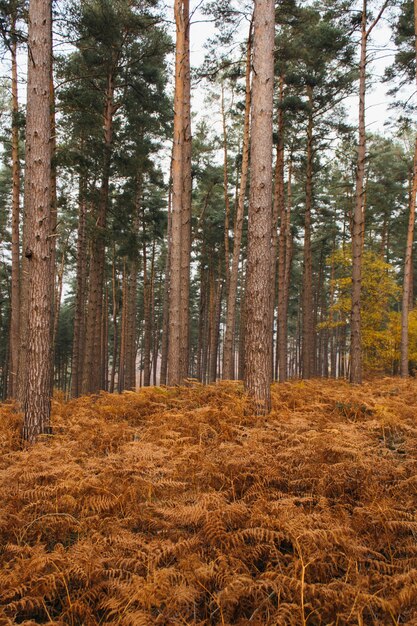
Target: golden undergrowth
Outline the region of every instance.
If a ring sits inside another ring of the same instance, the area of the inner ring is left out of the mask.
[[[87,397],[66,403],[56,400],[53,407],[53,434],[34,446],[22,449],[19,439],[19,419],[8,405],[0,406],[0,624],[90,626],[105,624],[124,626],[230,624],[281,625],[417,624],[417,382],[386,378],[353,389],[347,383],[332,381],[295,382],[273,387],[273,411],[266,419],[249,416],[247,401],[239,382],[205,387],[199,385],[175,389],[152,388],[133,393]]]

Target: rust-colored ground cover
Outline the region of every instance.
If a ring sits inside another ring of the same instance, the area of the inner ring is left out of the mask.
[[[0,625],[14,624],[85,625],[269,624],[274,625],[417,624],[417,382],[385,378],[354,388],[343,382],[329,381],[295,382],[273,387],[273,412],[265,419],[251,417],[241,384],[228,383],[173,389],[152,388],[135,393],[84,398],[67,403],[54,401],[54,435],[30,448],[20,449],[19,420],[8,405],[0,405]]]

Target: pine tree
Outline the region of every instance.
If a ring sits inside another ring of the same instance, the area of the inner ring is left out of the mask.
[[[254,12],[253,77],[252,97],[251,164],[250,199],[249,210],[246,291],[245,379],[245,386],[254,401],[255,411],[259,414],[269,413],[270,407],[271,359],[269,326],[270,322],[270,258],[272,207],[272,121],[274,74],[274,55],[275,3],[271,0],[256,0]]]

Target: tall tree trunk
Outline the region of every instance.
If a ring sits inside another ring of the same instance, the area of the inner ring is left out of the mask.
[[[145,240],[146,237],[144,221],[143,219],[143,233],[144,237],[143,252],[143,284],[144,316],[144,363],[143,386],[150,386],[151,368],[151,287],[148,273],[147,252]]]
[[[307,91],[309,106],[309,112],[307,132],[306,186],[304,238],[303,273],[302,325],[303,338],[302,343],[303,373],[303,378],[308,379],[314,376],[314,334],[313,311],[312,280],[312,261],[311,238],[311,218],[313,187],[313,91],[312,85],[307,85]]]
[[[168,194],[168,208],[167,231],[167,246],[165,266],[165,279],[164,284],[163,307],[162,333],[161,346],[161,357],[160,380],[160,385],[166,385],[167,379],[168,352],[169,336],[169,303],[170,283],[171,279],[170,274],[171,227],[171,211],[172,191],[171,176],[170,179]]]
[[[229,236],[230,220],[230,201],[228,189],[229,185],[228,162],[228,142],[226,118],[224,99],[224,84],[222,81],[221,92],[221,109],[223,133],[223,182],[225,205],[224,236],[225,268],[225,276],[226,298],[229,290],[230,270]]]
[[[356,189],[355,206],[353,216],[352,239],[352,299],[351,322],[350,369],[350,381],[355,384],[362,384],[361,318],[361,292],[362,270],[362,242],[364,225],[363,220],[364,182],[366,150],[365,109],[366,75],[367,33],[366,29],[367,17],[367,9],[366,0],[363,0],[361,27],[361,50],[359,72],[359,135],[357,159]]]
[[[76,267],[76,293],[74,317],[73,345],[71,375],[71,397],[78,397],[81,392],[83,359],[84,355],[85,321],[86,288],[87,286],[87,256],[86,233],[87,204],[86,197],[86,180],[84,172],[79,174],[79,204],[78,227]]]
[[[17,390],[17,384],[19,349],[20,334],[19,330],[20,302],[20,260],[19,247],[20,237],[19,233],[20,211],[20,168],[19,145],[19,117],[18,94],[17,53],[16,22],[16,15],[13,15],[11,28],[12,90],[12,183],[13,187],[12,196],[12,261],[11,284],[11,310],[10,333],[10,369],[8,393],[9,397],[15,397]]]
[[[185,52],[185,27],[183,11],[183,0],[175,0],[174,8],[176,24],[175,84],[174,111],[174,133],[172,159],[172,208],[171,229],[172,227],[170,258],[171,266],[170,285],[169,321],[168,374],[167,378],[169,386],[178,384],[182,381],[181,359],[183,344],[182,332],[184,327],[181,323],[182,301],[183,290],[181,290],[182,274],[182,263],[184,256],[182,252],[183,216],[182,210],[184,167],[184,93],[185,89],[184,80],[184,74],[186,70],[184,62]]]
[[[413,170],[413,181],[410,202],[406,250],[404,268],[404,278],[402,300],[401,333],[401,376],[406,378],[409,374],[408,359],[408,316],[410,304],[410,291],[412,294],[412,251],[414,236],[415,210],[416,206],[417,184],[417,137],[415,143]],[[414,0],[415,49],[416,62],[417,64],[417,0]],[[416,86],[417,84],[417,72],[416,74]]]
[[[367,29],[367,0],[363,0],[361,23],[361,46],[359,70],[359,135],[358,142],[355,205],[352,223],[352,298],[351,321],[350,370],[350,382],[354,384],[362,384],[361,316],[361,292],[362,270],[362,254],[364,239],[365,178],[366,142],[365,113],[366,77],[367,55],[367,41],[371,32],[378,22],[387,6],[389,0],[385,0],[377,16]]]
[[[113,76],[111,71],[107,78],[107,83],[104,113],[104,144],[103,169],[96,223],[96,231],[93,236],[91,251],[88,303],[82,389],[83,393],[93,393],[99,391],[101,384],[101,366],[103,356],[101,352],[103,292],[105,267],[105,238],[111,158],[114,105],[113,99],[114,95],[114,87]]]
[[[182,158],[183,162],[182,169],[183,182],[181,216],[181,321],[180,326],[181,330],[180,349],[180,374],[182,380],[187,379],[189,372],[189,320],[190,298],[190,266],[191,244],[191,217],[192,183],[191,161],[192,151],[190,95],[191,82],[190,77],[190,27],[189,0],[183,0],[184,53],[183,60],[183,149]]]
[[[292,200],[292,156],[290,155],[288,167],[287,199],[286,206],[281,206],[279,245],[279,274],[278,279],[279,283],[278,292],[278,344],[277,348],[278,362],[278,378],[279,382],[285,382],[287,378],[287,337],[289,293],[291,273],[292,241],[290,220]]]
[[[278,242],[279,240],[279,264],[282,265],[282,275],[285,270],[285,221],[283,218],[285,211],[284,176],[284,114],[282,106],[284,90],[284,79],[282,74],[279,79],[278,130],[277,155],[276,157],[274,199],[272,225],[271,266],[271,351],[273,355],[273,337],[274,317],[276,294],[276,278],[277,262]],[[276,353],[278,356],[279,332],[279,312],[280,292],[283,293],[283,283],[280,279],[278,282],[278,309],[277,340]],[[280,233],[278,239],[278,221],[280,217]]]
[[[209,375],[209,383],[215,383],[217,376],[217,362],[220,326],[221,305],[222,293],[222,286],[220,279],[216,282],[213,275],[213,290],[212,294],[213,298],[213,304],[212,311],[210,315],[210,352]]]
[[[252,40],[253,21],[251,21],[247,45],[246,63],[245,104],[242,156],[242,163],[240,184],[238,198],[234,232],[232,261],[230,275],[229,287],[226,293],[227,300],[226,317],[226,323],[223,350],[223,379],[233,379],[235,376],[234,359],[234,341],[236,322],[236,307],[239,264],[243,228],[244,208],[248,176],[249,152],[250,115],[251,99],[251,74]]]
[[[253,66],[254,72],[252,98],[251,169],[250,197],[248,231],[246,291],[245,383],[245,387],[253,401],[256,414],[264,414],[269,412],[271,403],[270,388],[271,378],[270,333],[269,329],[270,313],[270,257],[272,210],[272,118],[273,104],[274,56],[275,3],[271,0],[255,0],[254,19],[254,43]]]
[[[51,266],[51,128],[50,107],[51,39],[51,3],[47,0],[31,0],[29,7],[29,24],[28,43],[30,52],[28,60],[27,111],[26,138],[26,177],[25,192],[26,246],[24,253],[28,261],[27,265],[28,277],[27,335],[27,349],[22,357],[26,359],[25,378],[22,382],[25,389],[23,438],[30,442],[35,441],[40,434],[49,432],[50,427],[51,371],[51,359],[52,285],[50,277],[53,270]]]

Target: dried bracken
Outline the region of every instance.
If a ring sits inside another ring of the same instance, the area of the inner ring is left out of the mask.
[[[107,624],[126,626],[228,624],[282,625],[417,624],[417,382],[386,378],[353,389],[341,381],[296,382],[272,387],[273,409],[270,417],[252,418],[241,384],[227,383],[207,387],[151,388],[135,393],[86,397],[67,403],[54,400],[53,415],[54,434],[23,450],[19,440],[19,420],[8,405],[0,405],[0,624],[98,625]]]

